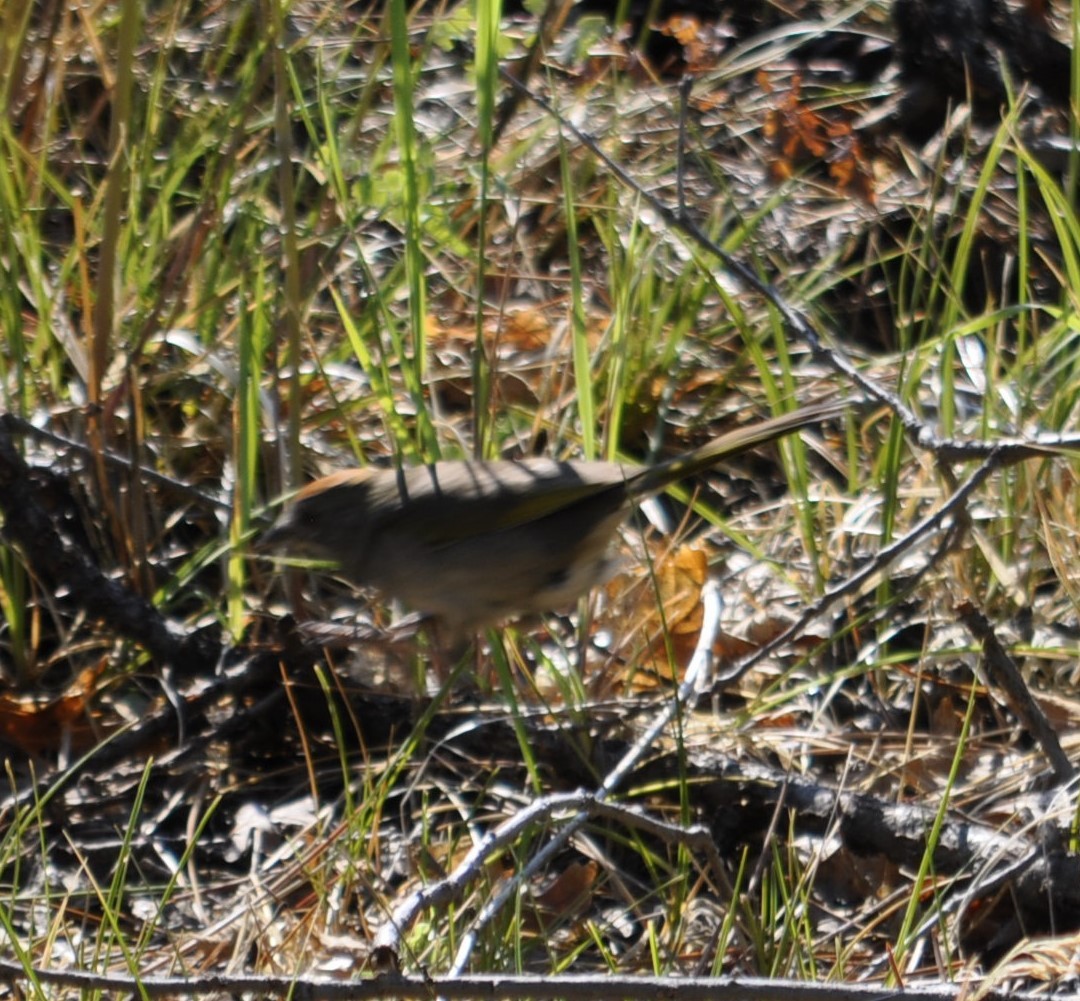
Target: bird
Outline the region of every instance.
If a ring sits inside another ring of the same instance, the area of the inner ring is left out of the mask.
[[[565,609],[608,575],[611,565],[608,554],[619,527],[638,502],[745,450],[844,414],[851,403],[828,400],[730,431],[688,452],[652,466],[597,460],[559,460],[537,457],[514,460],[448,460],[396,469],[371,466],[334,472],[303,487],[257,545],[257,549],[331,562],[343,579],[361,588],[371,588],[434,620],[451,635],[460,636],[515,618]]]

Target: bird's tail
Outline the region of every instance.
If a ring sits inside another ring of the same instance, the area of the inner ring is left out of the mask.
[[[662,490],[681,479],[690,477],[750,448],[780,438],[798,430],[842,415],[853,405],[851,401],[836,400],[815,404],[731,431],[685,454],[645,470],[631,483],[631,492],[636,497],[642,497]]]

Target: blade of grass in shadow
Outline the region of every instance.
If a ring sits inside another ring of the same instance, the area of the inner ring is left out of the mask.
[[[31,996],[37,1001],[43,1001],[53,995],[45,990],[36,973],[33,959],[30,952],[22,946],[20,935],[13,922],[13,910],[6,907],[0,907],[0,925],[5,933],[7,948],[11,950],[15,960],[21,965],[28,984],[31,988]]]
[[[123,524],[113,503],[113,494],[102,455],[107,445],[101,418],[104,380],[113,349],[117,326],[116,297],[121,279],[121,240],[128,222],[129,185],[133,158],[138,154],[130,140],[134,132],[132,109],[135,51],[141,28],[143,7],[139,0],[122,0],[118,20],[115,79],[111,90],[108,164],[105,177],[93,308],[89,361],[87,438],[95,455],[94,470],[98,499],[106,513],[106,522],[118,527]]]
[[[900,268],[892,298],[896,317],[902,318],[896,333],[901,366],[897,381],[903,399],[917,399],[922,388],[932,378],[927,372],[938,364],[938,354],[930,345],[936,342],[941,333],[940,319],[949,291],[946,273],[949,257],[944,250],[941,235],[952,231],[954,218],[963,212],[954,195],[951,213],[939,212],[939,206],[946,203],[954,162],[947,155],[948,144],[942,143],[938,157],[930,169],[930,185],[923,195],[922,206],[911,211],[910,223],[901,247]]]
[[[170,916],[167,907],[177,889],[190,873],[189,868],[197,851],[205,851],[205,845],[201,838],[222,800],[222,795],[217,795],[203,808],[200,803],[197,822],[184,840],[182,853],[170,867],[170,876],[154,904],[154,913],[150,918],[142,922],[134,949],[137,964],[152,956],[157,944],[156,937]]]
[[[1023,161],[1018,153],[1019,164],[1016,174],[1017,226],[1016,231],[1017,249],[1017,285],[1016,294],[1018,303],[1029,303],[1035,301],[1032,279],[1032,235],[1030,231],[1032,220],[1029,198],[1029,172],[1024,167]],[[1014,357],[1025,354],[1032,335],[1029,324],[1029,317],[1026,310],[1021,310],[1015,318],[1016,328],[1015,334]],[[1013,146],[1018,144],[1013,136]]]
[[[651,316],[651,311],[636,308],[641,287],[636,280],[638,275],[649,274],[641,259],[648,240],[639,223],[639,217],[635,212],[624,245],[617,231],[598,219],[597,228],[607,250],[612,308],[608,326],[609,360],[604,379],[606,418],[604,453],[607,458],[615,458],[622,437],[621,428],[633,386],[630,337],[637,315]]]
[[[906,452],[906,440],[899,421],[892,421],[875,467],[875,475],[881,494],[879,509],[880,525],[880,547],[889,546],[895,539],[898,524],[902,524],[903,501],[901,490],[904,471],[904,459]],[[889,574],[883,574],[875,589],[874,608],[883,609],[891,607],[895,596],[892,580]],[[888,649],[883,649],[882,656],[888,657]]]
[[[956,738],[956,745],[949,773],[944,785],[939,794],[939,806],[933,824],[926,838],[926,847],[912,885],[903,919],[895,937],[894,954],[894,969],[900,969],[904,958],[912,947],[918,944],[917,928],[923,919],[924,892],[935,871],[934,857],[953,798],[953,792],[961,778],[961,770],[967,761],[968,742],[974,717],[980,686],[974,677],[969,680],[969,699],[959,734]],[[933,897],[932,907],[939,907],[943,888],[939,886]],[[895,977],[890,975],[886,983],[895,986]],[[947,942],[947,936],[942,936],[943,942]]]
[[[24,566],[14,550],[7,546],[0,545],[0,617],[4,625],[5,652],[11,657],[16,683],[19,687],[31,685],[35,659],[35,646],[31,638],[33,634],[30,611],[30,586]]]
[[[984,224],[982,214],[986,199],[996,180],[997,169],[1009,135],[1015,124],[1018,108],[1013,107],[1009,115],[999,128],[984,157],[978,180],[964,209],[965,221],[949,264],[949,291],[940,320],[940,331],[944,338],[940,371],[942,391],[940,395],[942,431],[946,434],[953,434],[955,413],[956,337],[955,330],[961,321],[964,308],[964,294],[972,268],[975,239]]]
[[[597,458],[597,450],[592,362],[588,342],[587,322],[584,307],[584,288],[578,230],[574,178],[568,140],[560,127],[559,140],[559,159],[562,188],[570,282],[570,297],[569,314],[572,343],[572,352],[578,420],[584,458],[591,460]]]
[[[746,364],[753,368],[775,414],[795,407],[796,385],[792,369],[792,362],[778,317],[771,315],[775,321],[773,341],[778,359],[771,357],[762,345],[754,324],[737,296],[719,280],[714,268],[703,272],[708,279],[712,290],[723,302],[744,346]],[[777,443],[784,461],[791,493],[800,500],[798,507],[803,545],[813,562],[820,582],[823,575],[823,565],[818,543],[819,533],[815,520],[819,506],[809,503],[809,488],[812,478],[808,469],[806,450],[798,434]],[[734,530],[712,511],[699,503],[693,506],[695,511],[726,534],[737,545],[760,561],[768,561],[767,555],[742,534]],[[681,497],[680,488],[671,490],[672,496]]]
[[[330,286],[330,292],[352,349],[369,380],[374,394],[390,432],[391,440],[396,443],[398,453],[407,460],[417,458],[419,454],[413,444],[415,440],[402,416],[398,411],[395,399],[392,374],[384,353],[381,349],[376,359],[336,288]]]
[[[26,339],[20,283],[24,282],[32,294],[34,306],[43,320],[49,317],[52,298],[46,291],[43,251],[37,222],[39,202],[27,189],[30,175],[41,177],[39,171],[47,169],[43,156],[34,157],[28,171],[22,169],[28,156],[5,122],[0,127],[5,168],[0,171],[0,228],[3,251],[5,280],[0,285],[0,328],[6,350],[0,352],[0,385],[5,407],[21,415],[27,413],[33,385],[26,368],[33,365],[37,350],[31,354]],[[9,368],[14,368],[14,379],[8,378]]]
[[[1029,404],[1026,410],[1036,418],[1037,425],[1046,430],[1067,427],[1075,418],[1076,409],[1080,404],[1080,343],[1077,336],[1080,324],[1077,318],[1080,308],[1071,289],[1063,288],[1065,302],[1059,307],[1027,305],[1005,313],[1021,311],[1032,317],[1031,326],[1039,335],[1031,340],[1024,352],[1015,352],[1008,377],[1011,385],[1019,387],[1020,399]],[[1055,249],[1066,263],[1067,271],[1075,267],[1080,246],[1080,221],[1068,205],[1064,194],[1050,177],[1039,180],[1038,190],[1048,199],[1047,206],[1059,227],[1058,237],[1066,236],[1068,243]],[[1043,180],[1051,187],[1043,188]]]
[[[111,882],[107,890],[102,887],[85,855],[83,846],[69,838],[69,843],[95,896],[101,909],[101,921],[100,934],[93,939],[92,956],[84,957],[91,969],[100,969],[110,965],[118,948],[130,975],[136,979],[140,997],[145,1001],[150,1001],[150,996],[141,983],[139,966],[125,932],[127,925],[122,912],[122,906],[130,891],[127,878],[132,857],[132,838],[141,829],[140,817],[150,775],[153,770],[153,762],[149,761],[145,766],[135,795],[127,824],[122,826],[124,832],[113,870]]]
[[[420,208],[423,196],[418,167],[418,141],[413,116],[413,108],[417,100],[409,42],[409,30],[404,0],[388,0],[387,13],[390,27],[394,105],[394,123],[401,169],[404,225],[405,274],[408,291],[408,316],[411,351],[407,351],[397,323],[390,328],[403,377],[417,410],[416,442],[421,453],[433,458],[439,457],[439,442],[425,401],[423,388],[426,374],[426,263],[420,241],[422,233]]]
[[[26,79],[23,72],[30,57],[28,49],[28,31],[36,4],[31,0],[22,0],[22,2],[10,2],[0,5],[0,65],[8,70],[0,76],[0,107],[3,111],[4,129],[10,121],[10,115],[16,96],[16,84]]]
[[[251,530],[253,507],[257,498],[257,477],[261,438],[260,374],[265,350],[269,340],[270,324],[264,308],[266,302],[264,270],[259,260],[254,282],[253,309],[240,314],[237,351],[239,364],[238,379],[233,407],[233,451],[235,470],[226,591],[228,625],[232,635],[238,638],[243,628],[246,612],[246,556],[242,544]]]
[[[337,752],[343,783],[343,815],[353,823],[356,807],[353,782],[353,767],[348,756],[348,749],[352,743],[347,733],[339,706],[348,707],[348,700],[337,701],[341,693],[339,680],[330,676],[323,664],[316,664],[313,668],[316,680],[324,697],[333,737],[332,746]],[[306,740],[303,744],[309,774],[313,801],[318,805],[318,783],[315,778],[316,766],[311,758],[310,745]],[[356,720],[352,719],[355,733],[362,741],[362,728],[356,727]],[[363,810],[368,813],[370,804],[365,801]]]
[[[712,976],[720,976],[727,972],[727,962],[728,950],[732,943],[736,933],[740,910],[745,908],[746,895],[745,891],[748,874],[749,849],[745,847],[740,852],[738,867],[734,877],[731,881],[732,889],[730,905],[724,909],[724,917],[708,946],[713,958],[711,967],[708,972]]]
[[[52,804],[70,782],[84,774],[85,767],[110,740],[121,736],[127,731],[121,728],[115,731],[101,743],[87,751],[62,774],[54,777],[47,788],[41,789],[31,770],[31,787],[34,801],[28,805],[15,805],[25,798],[9,766],[7,772],[13,793],[9,801],[9,808],[14,806],[14,811],[0,841],[0,861],[11,878],[10,890],[13,898],[19,893],[17,858],[31,829],[36,824],[39,830],[38,844],[43,858],[48,856],[47,817],[51,816]],[[0,906],[0,923],[7,935],[7,944],[24,967],[30,983],[35,983],[30,955],[21,945],[26,929],[21,925],[17,930],[12,920],[13,909]],[[136,807],[131,814],[132,818],[139,815],[148,777],[154,765],[150,762],[146,766],[136,793]],[[135,822],[127,826],[124,844],[130,849],[130,839],[140,829]],[[44,895],[49,896],[49,876],[45,877]],[[78,846],[68,837],[68,844],[78,852]],[[83,871],[89,875],[90,871],[83,858]],[[106,899],[95,884],[100,901]],[[97,938],[94,947],[100,951],[101,942]],[[135,965],[129,961],[129,969],[135,974]],[[71,888],[67,886],[63,892],[66,898]],[[45,997],[43,992],[34,996]]]
[[[1017,228],[1016,307],[986,313],[969,333],[985,346],[985,406],[987,426],[993,426],[994,411],[1003,409],[1013,418],[1013,400],[1022,415],[1035,408],[1046,428],[1056,428],[1072,418],[1079,391],[1074,331],[1062,323],[1045,324],[1046,316],[1061,312],[1027,306],[1040,298],[1032,283],[1033,243],[1045,218],[1053,225],[1056,243],[1045,237],[1039,238],[1039,253],[1044,259],[1061,258],[1067,277],[1061,290],[1065,312],[1075,315],[1080,278],[1080,218],[1059,183],[1016,137],[1012,137],[1017,159]],[[977,536],[995,576],[1012,589],[1014,600],[1027,601],[1016,590],[1015,573],[1026,562],[1022,557],[1030,525],[1027,517],[1033,497],[1045,497],[1047,467],[1042,464],[1024,464],[1000,481],[1000,530]],[[962,326],[957,336],[969,334]],[[1008,289],[1002,297],[1008,302]],[[1059,357],[1057,347],[1065,348]]]
[[[1018,151],[1023,164],[1035,180],[1039,194],[1047,209],[1047,214],[1057,237],[1056,249],[1060,252],[1067,276],[1062,295],[1068,300],[1063,305],[1071,306],[1073,311],[1080,311],[1080,216],[1075,202],[1039,161],[1022,145]]]
[[[116,324],[115,300],[120,266],[120,241],[123,230],[132,154],[129,138],[132,130],[132,102],[135,50],[142,23],[142,4],[137,0],[123,0],[119,11],[115,81],[111,96],[109,143],[109,161],[106,174],[95,300],[93,310],[93,337],[91,353],[91,376],[88,388],[91,405],[101,403],[102,387]]]
[[[114,953],[114,946],[119,947],[130,973],[137,976],[139,971],[131,946],[126,937],[121,909],[130,891],[128,879],[133,860],[133,840],[142,828],[141,820],[148,784],[154,767],[152,759],[146,763],[135,791],[127,822],[121,825],[122,834],[112,872],[112,876],[108,889],[104,894],[94,877],[88,873],[90,881],[98,895],[104,919],[102,929],[104,934],[94,940],[95,950],[92,965],[96,970],[109,961]],[[79,853],[80,847],[73,845]]]
[[[477,0],[475,58],[477,118],[477,137],[481,148],[479,205],[476,236],[476,286],[475,335],[471,364],[472,370],[474,454],[478,458],[486,457],[488,451],[491,420],[488,412],[491,392],[491,360],[488,356],[484,334],[484,324],[486,275],[488,202],[491,177],[490,157],[494,125],[496,91],[498,76],[498,42],[501,14],[501,0]]]
[[[20,284],[29,291],[38,315],[50,329],[48,319],[53,297],[45,293],[42,246],[38,226],[40,188],[31,198],[27,175],[40,178],[47,167],[45,148],[31,160],[29,172],[22,168],[30,156],[12,130],[10,118],[5,114],[0,122],[0,141],[5,167],[0,172],[0,245],[5,280],[0,282],[0,321],[4,350],[0,350],[0,388],[4,408],[23,416],[33,402],[33,381],[25,370],[31,359],[25,337],[23,293]],[[18,686],[29,685],[34,658],[29,615],[30,583],[21,560],[13,549],[0,543],[0,615],[5,627],[5,644]],[[15,30],[16,6],[5,7],[0,18],[0,26],[12,28],[12,35],[0,39],[0,55],[8,66],[14,65],[14,53],[23,43],[31,6],[28,2]],[[15,74],[0,74],[0,92],[5,110],[15,98],[13,88]]]
[[[800,436],[796,433],[777,443],[783,457],[789,492],[798,499],[797,512],[804,549],[815,570],[819,586],[824,583],[823,563],[819,540],[823,535],[816,519],[817,507],[809,501],[811,476],[807,463],[806,449]],[[797,385],[783,319],[775,310],[769,308],[775,357],[768,359],[756,339],[752,338],[747,345],[763,388],[774,412],[794,408]]]
[[[510,724],[522,755],[522,763],[534,792],[539,795],[543,792],[544,784],[540,767],[530,743],[529,734],[523,720],[523,711],[517,695],[517,687],[511,665],[510,656],[521,660],[521,652],[515,636],[511,631],[488,630],[488,635],[491,658],[499,679],[501,696],[508,704],[507,708]]]
[[[1075,212],[1077,204],[1076,194],[1080,185],[1080,116],[1074,113],[1068,116],[1069,126],[1070,148],[1065,189],[1068,193],[1068,202]],[[1071,73],[1072,92],[1070,104],[1072,109],[1080,108],[1080,5],[1072,2],[1070,9],[1069,35],[1072,54]]]
[[[287,59],[284,17],[289,0],[264,0],[269,6],[269,18],[274,42],[272,46],[274,101],[274,127],[278,158],[278,201],[281,214],[280,233],[283,242],[284,276],[282,330],[289,373],[288,404],[288,422],[285,453],[287,457],[286,485],[291,488],[299,487],[302,478],[300,433],[302,412],[300,368],[302,307],[300,281],[300,261],[297,229],[296,200],[291,131],[291,90]]]
[[[421,458],[407,424],[396,406],[392,371],[385,352],[378,340],[376,315],[388,330],[393,330],[397,321],[384,293],[386,287],[397,288],[392,274],[383,282],[377,281],[365,257],[362,242],[356,238],[364,229],[365,215],[372,207],[366,199],[356,197],[348,175],[349,157],[340,137],[344,130],[338,115],[336,96],[321,73],[316,79],[317,119],[298,101],[299,112],[308,132],[316,160],[324,173],[330,198],[341,220],[341,244],[351,240],[356,246],[356,266],[361,273],[365,287],[371,290],[370,302],[375,306],[362,324],[351,314],[341,293],[331,280],[326,286],[358,364],[367,377],[389,431],[395,452],[411,463]],[[333,408],[340,416],[354,456],[362,460],[363,454],[352,420],[346,419],[346,410],[338,403],[333,379],[325,374],[322,358],[313,355],[313,361],[321,376]],[[293,86],[298,98],[303,92],[303,81],[294,75]],[[367,164],[367,171],[375,172],[383,161],[379,159]]]

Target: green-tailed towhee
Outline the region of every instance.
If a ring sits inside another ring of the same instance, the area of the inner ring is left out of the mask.
[[[417,611],[433,615],[458,634],[514,616],[564,608],[604,577],[610,541],[635,502],[742,451],[843,413],[847,404],[837,401],[817,404],[726,433],[688,453],[652,467],[597,461],[531,458],[514,461],[443,461],[399,470],[373,467],[340,471],[313,482],[301,491],[258,546],[333,562],[344,578],[359,586],[371,586]]]

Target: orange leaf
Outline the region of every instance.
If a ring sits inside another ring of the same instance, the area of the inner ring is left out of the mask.
[[[75,679],[68,692],[48,702],[39,702],[6,694],[0,695],[0,734],[8,742],[29,755],[40,755],[58,750],[63,740],[69,737],[73,746],[80,751],[91,746],[96,736],[90,720],[90,703],[95,692],[97,680],[104,668],[104,661],[96,667],[86,669]]]

